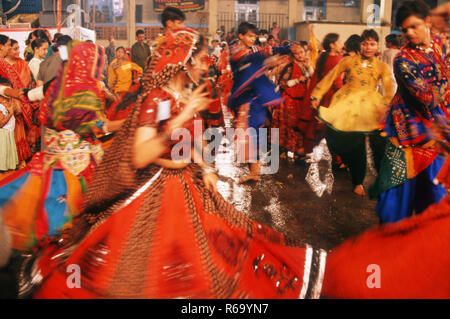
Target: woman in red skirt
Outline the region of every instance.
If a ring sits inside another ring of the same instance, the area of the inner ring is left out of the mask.
[[[292,53],[293,61],[284,67],[280,74],[280,86],[282,90],[284,101],[281,105],[279,111],[280,144],[286,151],[294,153],[298,156],[302,156],[305,154],[303,142],[304,138],[304,134],[298,130],[297,126],[301,112],[304,113],[305,101],[309,79],[314,72],[310,65],[303,47],[296,46],[297,49]],[[279,157],[287,157],[284,153]]]
[[[184,91],[187,84],[198,81],[204,69],[207,50],[193,30],[179,29],[169,35],[144,75],[143,93],[139,96],[131,113],[96,173],[94,182],[88,193],[85,211],[75,223],[73,231],[56,245],[48,246],[39,260],[37,271],[44,280],[34,297],[39,298],[280,298],[319,297],[326,253],[308,247],[250,219],[224,200],[216,188],[217,177],[212,166],[200,159],[196,165],[173,159],[180,151],[180,146],[189,145],[184,151],[194,154],[192,140],[182,136],[175,146],[170,136],[181,136],[175,129],[183,127],[192,134],[196,120],[201,118],[195,115],[209,103],[204,85],[192,92]],[[67,270],[70,265],[79,265],[82,287],[72,290],[67,284]]]

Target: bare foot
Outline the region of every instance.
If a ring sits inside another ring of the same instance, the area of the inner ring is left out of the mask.
[[[26,167],[27,163],[24,161],[22,161],[22,163],[21,161],[17,167],[17,169],[21,169],[25,167]]]
[[[365,191],[362,185],[358,185],[354,188],[353,192],[358,195],[363,196],[368,195],[365,192]]]
[[[257,175],[252,174],[248,174],[248,175],[240,179],[239,182],[240,184],[245,183],[251,181],[257,181],[259,180],[259,176]]]
[[[286,159],[287,157],[286,153],[282,152],[284,153],[281,153],[279,157],[281,158],[279,159]]]

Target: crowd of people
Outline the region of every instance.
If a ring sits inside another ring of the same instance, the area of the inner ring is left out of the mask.
[[[397,273],[396,258],[415,256],[414,249],[399,253],[397,247],[386,244],[382,252],[388,257],[390,250],[399,255],[384,263],[404,286],[386,285],[374,295],[359,282],[352,286],[350,272],[363,263],[366,237],[386,232],[397,235],[417,221],[448,223],[449,199],[447,195],[449,162],[445,162],[449,144],[449,44],[439,34],[445,30],[435,17],[448,16],[445,6],[433,11],[421,0],[404,1],[396,14],[396,20],[404,38],[394,33],[386,37],[387,49],[381,53],[378,33],[372,28],[343,40],[338,33],[328,33],[319,44],[312,27],[310,43],[279,40],[279,29],[275,23],[269,33],[243,21],[233,35],[220,31],[211,40],[184,26],[185,13],[168,6],[160,16],[165,33],[148,45],[143,30],[136,31],[137,42],[130,51],[111,42],[107,48],[88,42],[73,41],[68,35],[56,34],[52,39],[44,29],[30,33],[24,58],[19,57],[18,42],[0,34],[0,239],[0,267],[7,263],[11,248],[24,252],[33,251],[33,272],[20,274],[20,296],[31,294],[38,298],[229,298],[365,297],[380,296],[449,296],[448,282],[433,289],[411,290],[409,280]],[[259,146],[266,137],[258,130],[264,127],[280,129],[276,146],[281,149],[280,158],[302,161],[325,139],[336,168],[349,171],[355,195],[367,196],[363,183],[366,173],[367,147],[370,146],[377,177],[367,193],[378,200],[376,211],[382,223],[393,228],[377,228],[353,243],[347,243],[329,254],[281,234],[239,212],[218,193],[215,165],[201,156],[209,145],[202,140],[183,141],[177,131],[183,128],[195,136],[195,125],[200,121],[203,130],[223,128],[225,112],[231,112],[235,128],[252,129],[242,140],[238,134],[236,146],[244,149],[250,172],[238,182],[259,181],[264,154]],[[82,268],[83,286],[76,290],[66,285],[66,265],[77,264]],[[185,142],[194,162],[174,159],[173,155],[179,148],[180,142]],[[436,270],[422,286],[449,275]]]

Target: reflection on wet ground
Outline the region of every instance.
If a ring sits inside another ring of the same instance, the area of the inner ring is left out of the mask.
[[[280,160],[280,168],[276,174],[263,174],[259,182],[252,182],[243,185],[238,183],[239,179],[248,173],[248,165],[236,163],[233,145],[233,141],[228,140],[224,136],[216,157],[215,163],[220,179],[218,186],[219,191],[226,200],[234,204],[236,208],[254,219],[284,233],[320,248],[332,249],[347,239],[355,236],[370,227],[378,224],[378,218],[375,212],[376,201],[353,194],[350,177],[346,171],[334,171],[335,178],[332,194],[325,193],[321,198],[317,197],[306,183],[305,178],[308,167],[306,163],[289,160]],[[367,189],[374,178],[369,169],[364,185]],[[226,126],[231,125],[230,118],[226,118]],[[269,171],[263,166],[262,173]]]

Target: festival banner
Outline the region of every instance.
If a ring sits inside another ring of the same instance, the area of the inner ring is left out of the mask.
[[[165,7],[170,6],[175,7],[183,11],[184,12],[190,12],[197,11],[201,10],[205,8],[205,1],[203,0],[153,0],[154,7],[154,11],[158,12],[162,12],[163,11]]]

